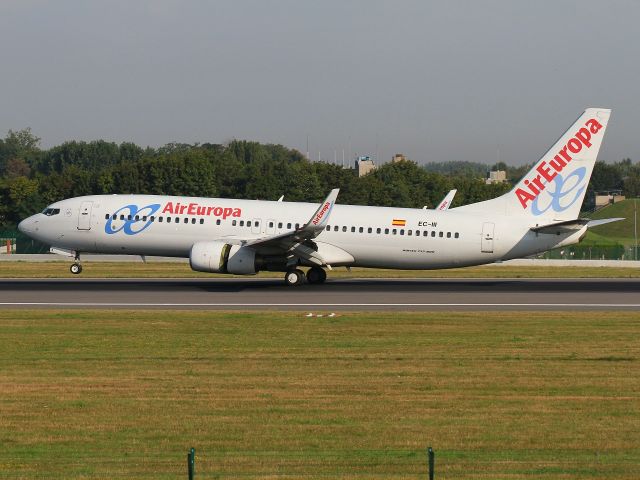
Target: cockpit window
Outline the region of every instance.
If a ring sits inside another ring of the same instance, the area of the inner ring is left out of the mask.
[[[52,208],[48,207],[43,210],[45,211],[41,212],[45,215],[50,216],[56,215],[60,213],[60,209],[58,208]]]

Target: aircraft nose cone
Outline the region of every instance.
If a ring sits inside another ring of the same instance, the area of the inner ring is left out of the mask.
[[[33,232],[34,228],[34,223],[32,217],[28,217],[30,218],[25,219],[18,224],[18,230],[21,232],[25,234],[29,234]]]

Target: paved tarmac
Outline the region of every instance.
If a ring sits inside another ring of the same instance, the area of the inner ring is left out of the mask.
[[[282,280],[253,278],[244,279],[73,279],[0,279],[0,308],[99,308],[228,310],[239,309],[264,310],[306,310],[312,312],[348,310],[401,310],[420,311],[443,310],[608,310],[614,309],[640,311],[640,279],[330,279],[323,285],[304,285],[297,287],[285,287]]]

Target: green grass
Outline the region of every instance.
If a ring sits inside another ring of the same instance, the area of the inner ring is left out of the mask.
[[[624,218],[625,220],[614,222],[590,229],[590,234],[596,234],[591,237],[588,236],[584,241],[597,240],[620,243],[624,245],[630,245],[634,244],[634,206],[637,199],[627,199],[603,208],[592,214],[590,218],[596,219],[613,218]]]
[[[390,270],[355,268],[349,272],[342,267],[328,272],[328,278],[635,278],[640,277],[640,269],[620,267],[518,267],[495,265],[441,270]],[[0,262],[0,278],[229,278],[231,275],[220,275],[196,272],[192,271],[187,263],[151,263],[107,262],[83,262],[83,271],[80,276],[71,274],[68,268],[70,262]],[[247,276],[242,277],[249,281],[253,278],[282,278],[284,274],[279,272],[261,272],[257,277]]]
[[[630,312],[530,313],[344,313],[335,317],[307,318],[301,313],[254,313],[2,310],[0,318],[0,478],[184,478],[187,448],[197,448],[197,478],[317,478],[372,479],[426,478],[425,448],[430,445],[436,450],[437,478],[447,479],[635,479],[640,477],[640,314]]]

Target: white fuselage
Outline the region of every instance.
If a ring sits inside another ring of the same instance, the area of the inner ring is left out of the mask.
[[[192,246],[199,241],[219,240],[234,243],[287,232],[306,223],[317,208],[318,204],[251,200],[143,195],[96,195],[69,199],[51,204],[54,214],[36,214],[20,223],[20,229],[32,237],[55,247],[81,253],[123,254],[157,256],[189,257]],[[313,240],[328,265],[407,269],[430,269],[468,266],[527,256],[553,248],[578,242],[586,229],[563,235],[537,234],[529,230],[533,225],[530,218],[507,216],[489,212],[484,213],[450,210],[440,211],[434,210],[342,205],[334,205],[326,228]]]

